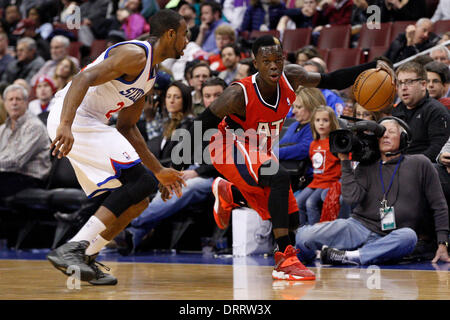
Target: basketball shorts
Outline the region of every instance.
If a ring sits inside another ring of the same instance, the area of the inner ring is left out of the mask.
[[[70,162],[73,167],[80,185],[88,197],[93,197],[107,191],[114,190],[122,185],[118,179],[121,174],[121,170],[129,168],[141,162],[141,160],[134,148],[123,135],[118,132],[115,128],[107,125],[95,118],[77,113],[72,126],[72,132],[74,139],[73,147],[67,156]],[[63,98],[58,98],[50,111],[47,122],[47,127],[49,135],[52,141],[56,136],[56,131],[60,122],[60,117],[62,108]]]
[[[237,135],[228,130],[219,130],[211,139],[209,150],[212,163],[219,173],[220,173],[237,187],[249,204],[259,214],[263,220],[267,220],[271,218],[268,208],[268,201],[271,188],[258,185],[260,170],[261,165],[270,160],[278,164],[278,158],[269,150],[262,150],[253,143],[254,139]],[[288,213],[291,214],[299,210],[291,187],[289,193],[289,204]],[[262,171],[268,168],[261,168]],[[277,168],[272,169],[277,170]]]

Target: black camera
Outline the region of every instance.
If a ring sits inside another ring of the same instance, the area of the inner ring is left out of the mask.
[[[330,132],[329,142],[330,144],[330,151],[337,156],[337,153],[352,153],[352,160],[360,162],[362,164],[368,164],[372,163],[380,158],[380,154],[378,140],[380,138],[384,135],[385,127],[373,121],[367,120],[356,120],[355,124],[347,125],[345,129],[340,129]]]

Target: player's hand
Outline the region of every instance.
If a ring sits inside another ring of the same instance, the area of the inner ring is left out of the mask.
[[[392,84],[395,85],[396,77],[394,70],[384,61],[382,60],[378,60],[377,62],[376,71],[383,70],[390,74],[391,78]]]
[[[158,173],[154,173],[156,177],[163,186],[168,190],[171,195],[174,193],[179,197],[183,196],[182,195],[182,187],[187,185],[182,177],[182,173],[174,169],[170,168],[162,168]]]
[[[444,262],[450,262],[450,257],[449,259],[448,251],[446,246],[442,244],[439,244],[439,245],[434,258],[431,263],[435,263],[439,261],[440,260]]]
[[[72,148],[74,142],[74,138],[71,131],[71,127],[67,125],[60,124],[57,129],[55,138],[52,142],[50,148],[53,149],[52,154],[53,156],[57,156],[59,160],[60,159],[68,154]]]
[[[159,184],[158,187],[161,194],[161,199],[165,202],[170,199],[171,199],[172,196],[169,190],[161,184]]]

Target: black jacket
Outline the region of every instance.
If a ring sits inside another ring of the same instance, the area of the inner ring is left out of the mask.
[[[406,121],[412,132],[412,143],[406,152],[409,154],[423,154],[429,158],[433,163],[440,151],[449,138],[450,130],[450,112],[439,102],[433,98],[431,98],[427,92],[425,96],[414,109],[408,110],[403,102],[399,103],[392,111],[392,115]]]
[[[436,45],[440,39],[438,36],[431,32],[428,39],[422,43],[412,46],[407,46],[407,41],[405,33],[400,33],[390,45],[389,49],[387,51],[384,55],[388,58],[394,63],[400,61],[432,47]]]

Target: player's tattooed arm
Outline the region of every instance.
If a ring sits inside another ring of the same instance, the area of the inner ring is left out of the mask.
[[[219,118],[221,119],[228,115],[232,114],[236,114],[242,117],[245,117],[245,111],[246,109],[244,91],[240,85],[231,85],[225,89],[225,91],[221,94],[219,98],[214,101],[209,107],[210,111]]]
[[[285,66],[284,71],[286,76],[295,91],[300,85],[307,87],[315,87],[319,84],[321,77],[320,73],[310,72],[306,71],[304,68],[299,65],[295,64],[290,64]]]

